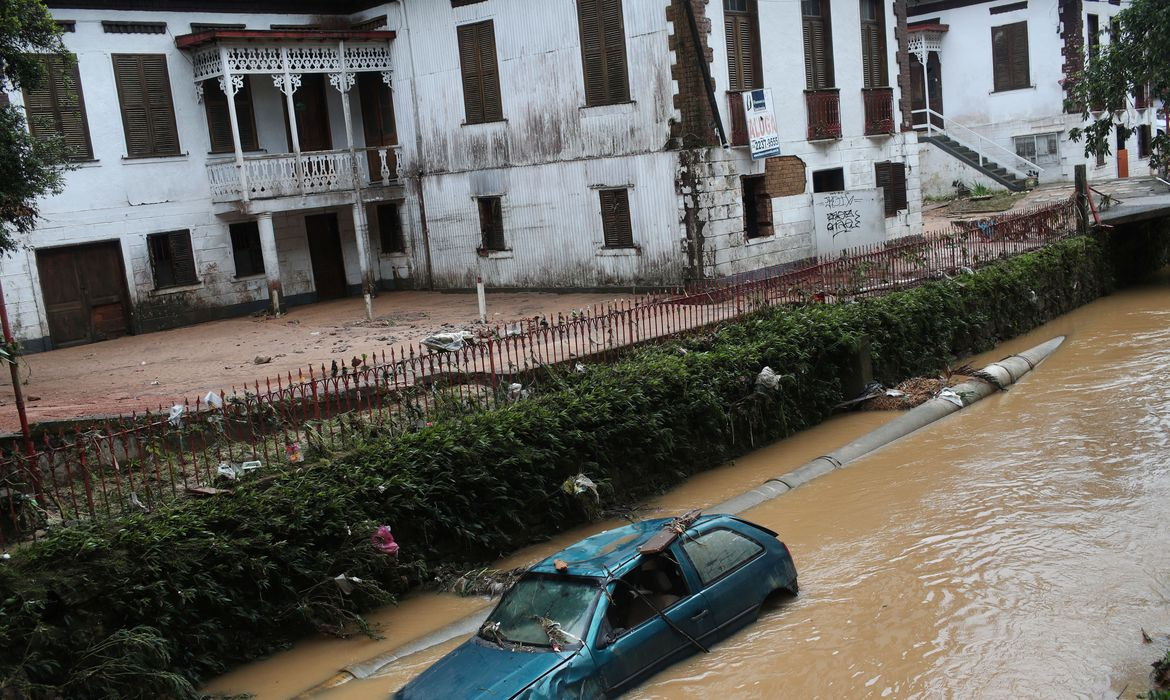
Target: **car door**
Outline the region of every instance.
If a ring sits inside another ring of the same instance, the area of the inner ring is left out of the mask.
[[[709,635],[704,644],[723,638],[753,620],[768,592],[769,582],[773,579],[771,567],[765,555],[765,546],[746,534],[726,527],[716,527],[683,539],[681,547],[699,579],[703,595],[710,610]]]
[[[655,614],[608,641],[604,626],[598,638],[599,644],[593,655],[598,662],[608,693],[614,695],[624,691],[639,681],[679,659],[699,650],[682,632],[697,640],[711,630],[711,615],[705,597],[691,588],[687,595],[661,610],[670,623],[660,615]],[[623,597],[621,588],[624,584],[620,581],[610,584],[606,604],[612,605]],[[690,576],[686,582],[690,589]]]

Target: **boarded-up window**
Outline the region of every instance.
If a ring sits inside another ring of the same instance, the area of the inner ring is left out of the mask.
[[[885,210],[886,217],[894,216],[898,211],[908,208],[906,185],[906,167],[904,163],[887,162],[875,163],[875,170],[877,185],[884,190]]]
[[[729,89],[733,91],[743,91],[763,88],[757,0],[724,0],[724,13],[729,75]]]
[[[254,275],[264,274],[265,270],[258,226],[257,221],[230,224],[229,228],[232,246],[236,277],[244,277]]]
[[[24,98],[29,129],[33,135],[40,138],[58,136],[64,140],[72,160],[92,160],[93,156],[80,80],[75,59],[68,60],[60,56],[46,55],[38,57],[43,69],[41,82],[36,88],[24,90]]]
[[[1003,91],[1030,87],[1028,37],[1026,21],[991,28],[994,83],[994,91]]]
[[[387,203],[376,206],[376,217],[378,226],[381,253],[400,253],[405,252],[405,242],[398,203]]]
[[[628,189],[608,189],[599,191],[602,217],[604,244],[606,248],[626,248],[634,246],[629,206]]]
[[[481,251],[501,251],[506,250],[506,242],[504,236],[501,197],[477,197],[481,235]]]
[[[801,0],[806,79],[806,87],[810,90],[817,90],[835,87],[831,28],[831,20],[828,0]]]
[[[621,103],[630,101],[622,0],[578,0],[577,4],[585,88],[586,106],[595,106]]]
[[[493,22],[487,21],[458,26],[457,30],[467,124],[473,124],[503,120],[497,64]]]
[[[127,155],[132,158],[141,157],[179,155],[180,149],[165,54],[114,54],[112,57],[127,147]]]
[[[864,88],[886,87],[889,85],[884,21],[885,9],[883,0],[861,0],[861,28]]]
[[[234,149],[227,95],[220,89],[218,80],[208,80],[203,82],[204,90],[204,101],[212,153],[232,152]],[[253,106],[249,76],[244,76],[243,87],[235,94],[235,102],[242,150],[258,150]]]
[[[198,282],[192,250],[189,230],[182,230],[147,235],[149,257],[156,289],[194,284]]]

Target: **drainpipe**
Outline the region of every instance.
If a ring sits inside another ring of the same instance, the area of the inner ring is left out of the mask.
[[[971,380],[950,389],[962,400],[957,404],[943,398],[934,398],[841,448],[813,460],[790,472],[770,479],[761,486],[703,510],[709,513],[737,514],[771,500],[811,480],[840,468],[887,445],[892,442],[974,403],[1018,381],[1056,350],[1065,341],[1065,336],[1059,336],[1030,349],[986,366],[982,372],[995,381]],[[298,696],[293,700],[306,700],[355,679],[364,679],[377,674],[399,659],[465,635],[474,633],[490,613],[490,607],[481,610],[409,643],[366,661],[350,665],[328,680]]]
[[[410,0],[404,0],[401,4],[404,26],[406,30],[411,67],[411,97],[413,124],[416,145],[415,158],[421,164],[421,155],[423,151],[417,93],[417,77],[415,56],[413,48],[414,38],[410,28],[408,7]],[[426,265],[426,289],[434,291],[434,280],[429,230],[425,208],[423,175],[422,168],[418,165],[414,178],[420,218],[420,225]]]
[[[717,97],[708,62],[700,40],[700,34],[691,0],[682,0],[689,26],[696,59],[700,67],[721,146],[727,148],[729,144],[720,115]]]

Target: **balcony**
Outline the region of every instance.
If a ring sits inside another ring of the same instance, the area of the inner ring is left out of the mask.
[[[385,187],[399,182],[397,134],[393,116],[391,45],[395,33],[387,31],[251,30],[217,29],[176,37],[176,44],[191,55],[196,93],[205,106],[214,156],[205,166],[213,200],[247,212],[249,201],[351,192],[370,187]],[[265,204],[267,211],[304,205],[299,199]]]
[[[865,128],[864,132],[866,136],[889,135],[893,134],[895,130],[895,122],[893,108],[893,89],[889,87],[864,88],[862,92],[865,116]]]
[[[356,149],[358,156],[356,164],[350,151],[340,150],[305,152],[298,154],[277,154],[245,157],[243,161],[243,178],[235,158],[226,158],[207,162],[207,170],[213,201],[219,203],[353,191],[356,186],[389,186],[400,182],[400,175],[397,171],[397,146]],[[363,159],[368,167],[368,177],[361,178]],[[355,172],[359,181],[355,183]]]
[[[839,139],[842,135],[839,90],[833,87],[832,89],[810,90],[805,90],[808,121],[808,141]]]

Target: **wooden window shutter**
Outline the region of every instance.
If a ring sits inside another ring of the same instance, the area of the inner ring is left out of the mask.
[[[502,216],[502,205],[500,197],[481,197],[477,199],[481,232],[481,249],[487,251],[501,251],[506,250],[506,243],[504,235]]]
[[[211,143],[211,153],[234,152],[234,147],[226,94],[219,88],[218,80],[204,80],[204,101]],[[250,76],[244,76],[244,86],[236,93],[235,98],[241,145],[244,150],[258,150],[252,97],[250,91]]]
[[[62,137],[72,160],[91,160],[93,157],[79,75],[75,59],[70,62],[59,56],[46,55],[39,57],[44,71],[41,83],[35,89],[25,89],[24,94],[28,125],[32,135],[41,138],[56,136]]]
[[[876,185],[884,190],[884,209],[886,218],[893,216],[899,211],[908,208],[906,185],[906,167],[904,163],[882,162],[875,164]]]
[[[806,85],[808,90],[816,90],[830,88],[834,86],[830,21],[827,2],[819,2],[820,16],[807,15],[803,17],[803,37],[806,73]]]
[[[760,58],[760,47],[757,5],[756,0],[750,0],[746,5],[748,11],[742,12],[725,9],[725,32],[729,69],[729,89],[733,91],[745,91],[759,88],[763,86]]]
[[[878,0],[861,0],[863,5],[872,4],[876,19],[866,19],[863,12],[861,24],[863,63],[863,85],[866,88],[887,87],[889,83],[886,52],[884,15],[884,4]]]
[[[115,54],[112,57],[127,146],[127,156],[140,157],[176,155],[180,153],[179,143],[165,55]]]
[[[1030,76],[1027,23],[1021,22],[992,28],[993,77],[995,91],[1002,91],[1030,87]]]
[[[585,88],[586,106],[594,106],[620,103],[629,101],[628,71],[621,0],[579,0],[577,4]]]
[[[604,246],[610,248],[634,247],[627,189],[599,190],[602,215]]]
[[[467,124],[502,120],[502,112],[493,22],[489,20],[472,24],[460,25],[457,29]]]
[[[190,233],[187,229],[165,233],[151,234],[147,237],[149,254],[156,288],[162,288],[194,284],[198,282],[191,243]]]

